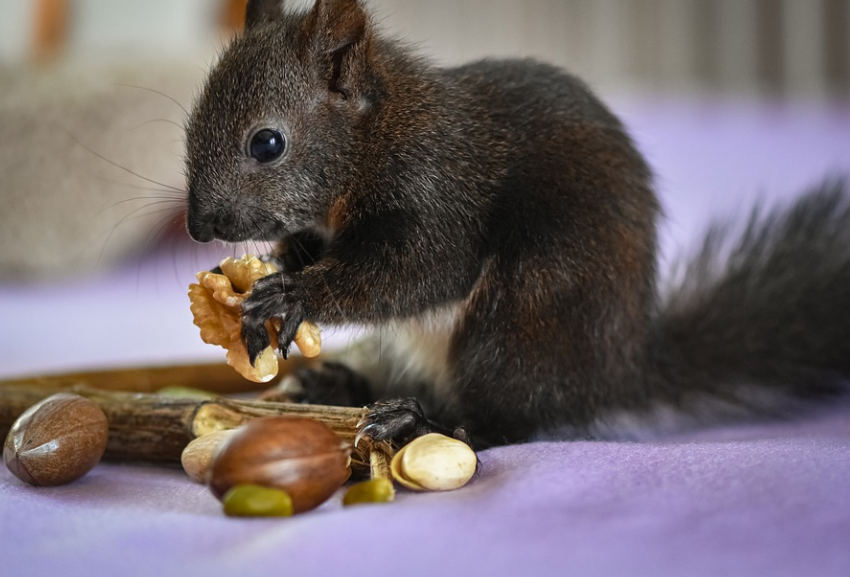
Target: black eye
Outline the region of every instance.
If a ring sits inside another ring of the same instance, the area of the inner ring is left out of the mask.
[[[280,158],[284,151],[286,146],[286,141],[284,136],[280,130],[272,128],[264,128],[254,133],[251,138],[248,147],[248,151],[251,157],[261,163],[268,163]]]

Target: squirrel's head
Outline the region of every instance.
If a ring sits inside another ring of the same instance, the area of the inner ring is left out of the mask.
[[[275,240],[302,228],[327,226],[328,210],[357,174],[357,148],[368,145],[364,127],[380,87],[370,62],[373,45],[372,23],[359,0],[317,0],[311,11],[300,13],[285,13],[282,0],[248,0],[244,33],[232,42],[213,69],[193,109],[187,126],[188,230],[197,241]]]

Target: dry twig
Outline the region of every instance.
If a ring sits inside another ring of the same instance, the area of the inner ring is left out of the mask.
[[[217,397],[213,399],[188,399],[155,394],[149,392],[164,386],[177,384],[214,391],[221,394],[232,392],[233,370],[223,365],[201,365],[70,374],[5,381],[0,382],[0,434],[4,435],[21,413],[40,400],[59,391],[74,392],[95,401],[103,410],[109,422],[109,442],[105,456],[110,459],[163,462],[179,462],[182,450],[194,438],[213,431],[234,428],[254,418],[279,415],[294,415],[313,418],[326,424],[344,439],[353,442],[358,431],[357,424],[365,414],[364,408],[310,405]],[[371,444],[360,442],[353,456],[353,466],[369,471]],[[243,392],[246,388],[242,379],[237,379],[237,392]],[[382,447],[382,454],[392,451],[389,447]],[[212,387],[208,386],[205,378],[211,378]]]

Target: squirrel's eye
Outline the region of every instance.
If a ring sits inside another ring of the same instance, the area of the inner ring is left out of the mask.
[[[286,141],[285,137],[280,130],[272,128],[264,128],[253,134],[248,144],[248,151],[251,157],[259,162],[264,163],[271,162],[277,159],[283,154],[286,145]]]

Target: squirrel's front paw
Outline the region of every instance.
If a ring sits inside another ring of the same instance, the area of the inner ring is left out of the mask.
[[[359,431],[355,440],[355,444],[362,438],[367,437],[374,441],[391,441],[401,446],[420,436],[430,433],[438,433],[448,436],[453,436],[467,442],[465,431],[457,428],[454,432],[439,424],[429,420],[425,415],[418,401],[413,397],[407,398],[382,400],[368,406],[368,412],[358,424]]]
[[[242,325],[241,336],[249,355],[251,364],[271,342],[266,324],[270,319],[280,319],[281,325],[278,331],[278,348],[285,359],[298,329],[304,319],[304,309],[298,294],[297,286],[290,275],[283,273],[276,273],[255,281],[251,295],[242,303]]]

